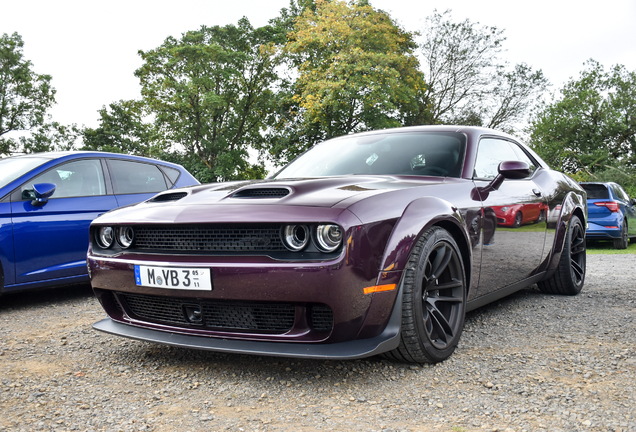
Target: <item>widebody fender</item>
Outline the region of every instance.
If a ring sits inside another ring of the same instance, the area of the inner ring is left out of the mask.
[[[574,192],[569,192],[565,197],[562,203],[561,211],[556,226],[554,239],[551,251],[547,258],[547,266],[545,267],[546,273],[544,279],[547,279],[552,276],[558,266],[564,246],[567,232],[571,218],[576,214],[581,220],[586,227],[587,223],[587,203],[584,197]]]

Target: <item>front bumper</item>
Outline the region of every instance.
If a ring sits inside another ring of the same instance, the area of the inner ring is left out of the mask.
[[[381,334],[374,337],[343,342],[311,344],[229,339],[197,336],[153,329],[114,321],[109,318],[100,321],[92,325],[94,329],[106,333],[138,340],[151,342],[178,347],[228,353],[276,356],[316,359],[354,359],[368,357],[395,349],[399,346],[399,335],[402,311],[402,305],[401,301],[396,301],[387,324]],[[397,295],[401,298],[402,288],[401,285]]]

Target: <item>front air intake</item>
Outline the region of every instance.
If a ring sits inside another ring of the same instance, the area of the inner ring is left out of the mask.
[[[172,193],[167,193],[158,195],[148,201],[149,202],[163,202],[176,201],[181,199],[186,196],[187,196],[187,192],[170,192]]]
[[[231,198],[245,198],[260,199],[267,198],[274,199],[281,198],[287,196],[290,192],[290,190],[286,188],[250,188],[246,189],[240,190],[233,194]]]

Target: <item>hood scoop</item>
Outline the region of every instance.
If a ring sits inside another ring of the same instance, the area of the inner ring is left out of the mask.
[[[181,199],[188,195],[187,192],[173,192],[169,193],[166,193],[158,195],[148,201],[149,202],[165,202],[176,201]]]
[[[248,188],[240,190],[231,195],[232,198],[249,199],[277,199],[282,198],[290,194],[290,189],[286,188],[276,187],[272,187],[268,188]]]

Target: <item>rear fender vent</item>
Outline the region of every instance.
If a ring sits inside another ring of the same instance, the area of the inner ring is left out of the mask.
[[[276,199],[281,198],[287,196],[290,192],[290,190],[286,188],[249,188],[247,189],[240,190],[233,194],[231,198],[247,198],[258,199],[265,198]]]
[[[187,192],[170,192],[172,193],[167,193],[158,195],[148,201],[149,202],[163,202],[176,201],[181,199],[187,196]]]

